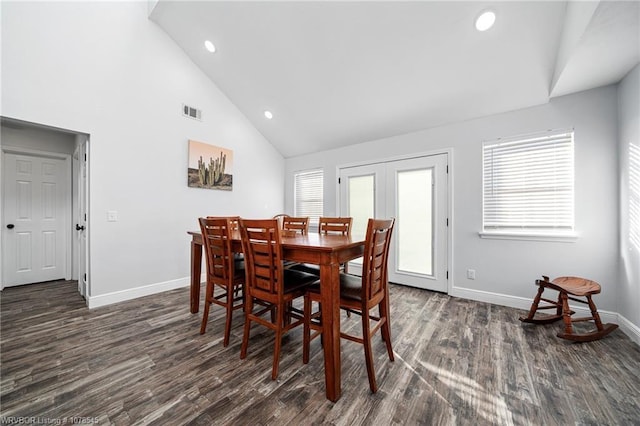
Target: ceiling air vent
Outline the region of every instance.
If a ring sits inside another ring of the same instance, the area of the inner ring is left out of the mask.
[[[185,104],[182,104],[182,112],[183,116],[199,120],[201,120],[202,111],[199,109],[189,106]]]

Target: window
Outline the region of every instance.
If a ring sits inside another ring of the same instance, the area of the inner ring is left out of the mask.
[[[304,171],[296,173],[294,179],[294,215],[298,217],[310,217],[310,224],[317,227],[319,217],[323,215],[323,169]]]
[[[560,132],[556,131],[515,139],[494,141],[483,144],[483,232],[482,236],[500,235],[535,236],[572,236],[574,229],[574,148],[572,131]]]

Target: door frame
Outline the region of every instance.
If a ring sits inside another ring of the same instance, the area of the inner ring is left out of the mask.
[[[444,148],[428,151],[423,151],[414,153],[387,157],[346,163],[336,165],[335,170],[335,174],[336,178],[335,182],[336,188],[335,194],[336,212],[342,212],[339,177],[341,169],[371,165],[438,155],[443,154],[447,154],[447,201],[446,205],[448,224],[446,229],[447,251],[446,256],[447,294],[450,294],[455,286],[453,270],[454,270],[453,240],[454,210],[453,192],[454,186],[454,148]]]
[[[72,223],[73,219],[72,204],[72,196],[73,192],[72,179],[72,166],[71,155],[67,154],[13,146],[8,146],[1,149],[1,163],[4,167],[5,159],[7,154],[34,156],[42,158],[52,158],[64,161],[65,165],[65,183],[66,187],[65,202],[65,213],[66,217],[65,224],[65,250],[64,275],[66,280],[72,279],[72,248],[73,244],[72,233]],[[7,236],[6,229],[4,225],[4,218],[5,204],[4,191],[2,191],[2,197],[0,197],[0,221],[2,225],[1,233],[2,249],[4,251],[7,245]],[[0,262],[0,275],[2,278],[2,283],[0,289],[4,289],[6,280],[6,273],[3,262]],[[5,181],[4,168],[2,174],[2,180]]]
[[[73,259],[73,279],[76,279],[78,283],[78,292],[87,300],[89,293],[89,276],[88,265],[89,255],[88,246],[89,239],[88,190],[89,168],[88,164],[89,156],[89,135],[76,134],[75,148],[72,160],[73,174],[72,181],[74,186],[73,195],[73,218],[72,223],[73,245],[75,255]],[[78,230],[77,225],[82,225],[84,229]],[[76,231],[74,234],[73,224],[76,224]]]

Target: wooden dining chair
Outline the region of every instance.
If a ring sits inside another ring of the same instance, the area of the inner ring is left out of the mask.
[[[234,232],[238,232],[238,236],[239,234],[239,221],[240,217],[238,216],[232,216],[228,217],[230,225],[230,230],[231,236]],[[239,262],[243,261],[244,256],[242,252],[234,252],[233,254],[235,262]],[[209,218],[216,218],[216,216],[206,216]],[[244,269],[244,264],[242,264],[242,268]]]
[[[245,321],[243,338],[240,358],[244,359],[247,354],[251,324],[255,322],[275,331],[275,345],[272,372],[272,379],[277,379],[282,336],[291,329],[303,323],[303,312],[293,307],[293,300],[304,295],[309,286],[318,281],[318,277],[303,272],[285,269],[283,265],[282,250],[280,230],[276,219],[254,220],[240,219],[240,230],[247,271]]]
[[[318,233],[322,235],[345,235],[350,236],[353,221],[353,217],[320,217],[319,220]],[[293,269],[314,274],[319,276],[320,272],[320,266],[313,264],[300,263],[292,266]],[[347,264],[341,264],[340,267],[341,272],[347,272]]]
[[[244,308],[243,288],[245,279],[245,271],[242,259],[236,259],[231,248],[232,234],[234,223],[237,225],[239,218],[217,217],[198,218],[202,234],[206,260],[206,293],[204,311],[201,325],[200,334],[204,334],[206,330],[211,303],[223,306],[226,310],[226,316],[223,346],[227,346],[229,342],[233,311]],[[221,289],[218,295],[216,289]]]
[[[374,334],[380,329],[390,360],[395,361],[391,343],[389,309],[387,269],[389,249],[395,219],[385,220],[369,219],[366,235],[363,264],[362,277],[340,273],[340,308],[361,316],[362,320],[362,336],[356,336],[341,332],[341,338],[363,344],[370,389],[373,394],[377,391],[371,341]],[[308,364],[311,340],[321,334],[322,326],[321,305],[319,311],[312,313],[312,305],[314,301],[320,304],[322,299],[319,288],[311,287],[305,295],[304,310],[303,362]],[[378,316],[372,314],[371,309],[378,307]]]
[[[309,217],[301,217],[284,216],[282,219],[282,228],[283,230],[304,235],[308,234],[309,224]]]
[[[319,223],[318,232],[321,234],[330,234],[351,235],[351,230],[353,221],[353,217],[319,217]]]
[[[281,217],[281,222],[280,222],[283,231],[282,236],[289,236],[301,234],[302,235],[307,235],[309,227],[309,217],[293,217],[285,215]],[[287,269],[300,265],[299,262],[291,261],[285,261],[284,264],[285,269]]]
[[[281,227],[282,230],[282,222],[283,218],[288,217],[290,217],[290,215],[282,213],[281,214],[277,214],[273,216],[273,219],[277,219],[280,227]]]

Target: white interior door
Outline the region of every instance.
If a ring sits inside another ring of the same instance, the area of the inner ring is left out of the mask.
[[[75,220],[76,244],[77,250],[76,257],[78,289],[79,293],[84,297],[88,297],[88,243],[87,238],[88,228],[88,149],[89,145],[87,140],[81,140],[77,144],[74,156],[74,162],[77,168],[76,177],[76,196],[77,200],[76,205]]]
[[[448,205],[447,154],[434,155],[340,169],[340,215],[354,217],[353,236],[364,235],[368,218],[384,218],[395,217],[396,221],[389,260],[389,278],[391,282],[443,292],[447,291],[448,250],[447,245]],[[349,273],[359,273],[358,264],[352,261],[349,266]]]
[[[3,198],[4,239],[3,260],[4,285],[11,286],[44,281],[67,278],[69,233],[70,187],[69,161],[64,159],[9,153],[4,154]]]

